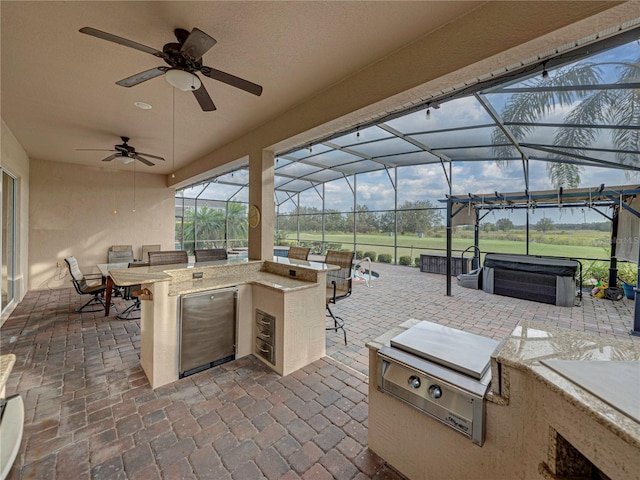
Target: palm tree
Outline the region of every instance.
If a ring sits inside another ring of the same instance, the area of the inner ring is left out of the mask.
[[[564,91],[551,89],[512,95],[501,113],[503,122],[532,123],[560,108],[569,108],[563,122],[564,126],[558,129],[552,142],[557,150],[582,155],[597,141],[597,129],[583,125],[604,124],[630,127],[640,125],[640,89],[600,90],[584,90]],[[523,85],[530,87],[583,86],[596,85],[601,82],[602,74],[601,64],[587,62],[557,70],[554,76],[531,79]],[[640,130],[630,129],[612,129],[612,142],[616,150],[616,159],[624,164],[637,166],[638,158],[636,152],[640,151]],[[562,154],[549,154],[547,168],[550,180],[555,187],[576,188],[580,183],[580,166],[561,162]],[[491,136],[498,165],[503,165],[516,154],[503,131],[497,127]],[[640,57],[634,62],[616,63],[618,73],[616,83],[638,82],[640,75]],[[509,129],[517,141],[521,141],[536,129],[532,125],[508,125]]]
[[[247,208],[245,204],[234,202],[229,202],[227,211],[228,229],[228,239],[238,240],[242,240],[241,244],[245,244],[248,237],[248,227]]]
[[[511,125],[507,127],[517,141],[522,141],[526,136],[534,133],[535,127],[525,123],[535,123],[542,117],[551,113],[557,108],[571,105],[577,98],[585,98],[587,91],[542,90],[519,94],[511,95],[501,114],[503,122],[523,123],[526,125]],[[601,80],[601,71],[591,63],[586,63],[567,68],[558,70],[555,75],[541,78],[537,77],[524,82],[524,87],[545,87],[589,85],[596,85]],[[546,166],[552,183],[556,186],[575,187],[580,184],[580,168],[574,164],[551,163]],[[508,161],[504,159],[515,157],[515,148],[510,143],[504,132],[497,127],[491,135],[498,166],[504,166]]]
[[[570,127],[571,124],[591,125],[600,123],[625,127],[637,127],[640,123],[640,89],[620,89],[618,90],[602,90],[594,92],[579,103],[567,116],[564,123],[568,126],[559,129],[554,138],[554,145],[578,147],[572,151],[584,155],[586,150],[597,141],[596,129],[587,127],[580,128]],[[640,151],[640,131],[630,128],[624,129],[612,129],[611,136],[612,142],[616,150],[616,160],[622,164],[637,166],[638,157],[636,152]],[[640,56],[635,62],[623,63],[617,65],[618,75],[616,83],[626,83],[637,82],[640,78]],[[626,170],[627,177],[637,173]]]
[[[204,248],[203,241],[207,241],[224,240],[225,226],[225,214],[223,210],[211,208],[206,205],[195,210],[190,209],[185,212],[185,219],[184,234],[185,244],[189,243],[194,245],[194,248]]]

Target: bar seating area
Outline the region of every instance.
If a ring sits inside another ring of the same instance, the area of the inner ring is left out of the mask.
[[[331,271],[327,273],[326,297],[326,308],[329,324],[325,329],[337,332],[341,330],[344,337],[344,345],[347,346],[347,337],[344,318],[333,313],[331,308],[331,304],[335,305],[339,301],[343,300],[352,295],[352,262],[356,252],[350,251],[340,251],[328,250],[325,259],[325,264],[340,266],[339,270]]]
[[[309,254],[311,249],[307,247],[290,246],[287,253],[287,257],[291,259],[308,260]]]
[[[150,266],[166,265],[175,264],[188,264],[188,252],[181,250],[176,250],[174,251],[148,251],[149,263]]]
[[[228,257],[227,250],[223,248],[215,248],[211,249],[197,249],[194,251],[195,259],[196,263],[211,261],[226,260]]]

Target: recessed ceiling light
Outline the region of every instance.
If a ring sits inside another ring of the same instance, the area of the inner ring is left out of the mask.
[[[134,105],[139,108],[145,110],[151,109],[153,107],[149,104],[144,102],[137,101],[133,103],[135,104]]]

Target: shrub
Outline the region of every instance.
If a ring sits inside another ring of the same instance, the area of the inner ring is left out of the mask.
[[[356,250],[355,255],[355,259],[360,259],[364,258],[362,250]]]
[[[414,261],[416,266],[419,267],[421,266],[421,257],[417,256],[419,257],[415,257]]]
[[[410,266],[411,264],[411,257],[409,256],[401,256],[399,259],[399,265]]]
[[[598,281],[603,282],[608,282],[609,270],[608,263],[601,261],[592,261],[587,267],[583,269],[583,282],[587,282],[588,286],[590,280],[594,283]]]
[[[381,253],[378,257],[378,262],[383,263],[392,263],[393,258],[391,254]]]
[[[362,258],[363,258],[369,257],[373,263],[374,262],[377,260],[377,253],[374,251],[365,251]]]
[[[627,263],[626,262],[618,265],[618,279],[623,282],[629,285],[636,285],[637,279],[637,272],[638,270],[635,264]]]

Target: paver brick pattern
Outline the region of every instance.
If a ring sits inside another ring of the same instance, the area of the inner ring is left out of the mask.
[[[118,320],[115,315],[127,306],[117,297],[115,311],[106,319],[103,312],[76,314],[75,309],[83,300],[70,288],[29,292],[0,329],[0,352],[16,354],[17,361],[7,383],[6,395],[20,393],[26,406],[23,442],[8,479],[240,479],[294,479],[397,480],[401,478],[367,447],[368,342],[409,318],[427,320],[498,339],[507,336],[521,319],[633,341],[640,339],[627,335],[633,324],[633,302],[626,299],[616,302],[585,297],[579,307],[559,307],[493,295],[452,285],[453,296],[445,296],[445,277],[422,273],[414,268],[374,264],[381,277],[369,287],[356,283],[353,295],[334,306],[334,311],[346,319],[348,346],[344,346],[342,333],[327,331],[327,357],[282,378],[253,356],[241,358],[152,390],[139,363],[140,329],[136,320]]]

